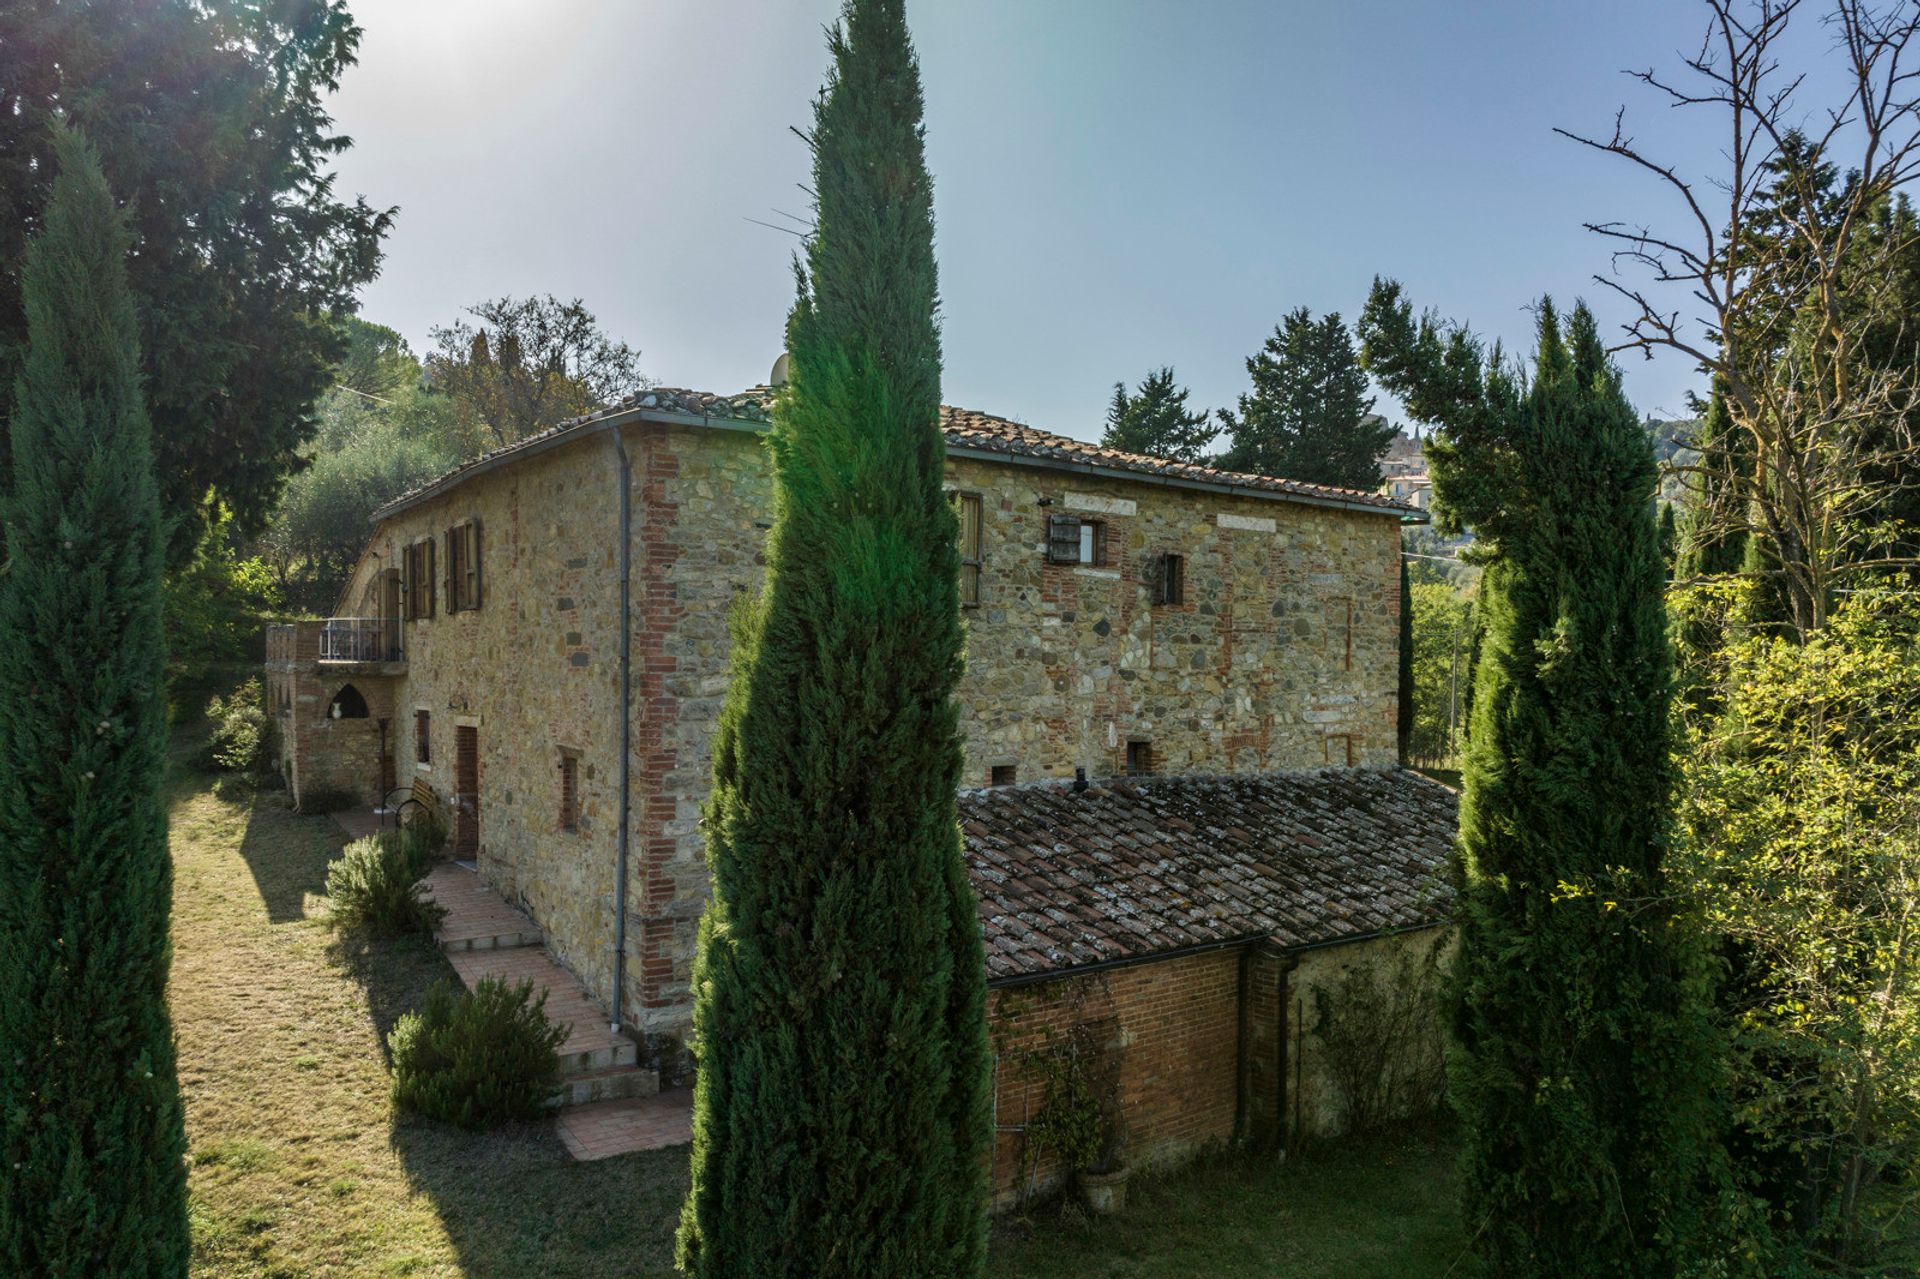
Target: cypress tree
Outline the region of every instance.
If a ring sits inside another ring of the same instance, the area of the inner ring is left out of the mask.
[[[1466,1123],[1464,1214],[1493,1275],[1673,1275],[1700,1240],[1699,1192],[1713,1161],[1715,1054],[1696,958],[1677,923],[1663,863],[1671,812],[1668,718],[1671,681],[1651,449],[1583,305],[1564,334],[1550,302],[1541,304],[1537,363],[1525,388],[1474,347],[1442,342],[1404,306],[1378,309],[1369,345],[1400,357],[1375,364],[1387,384],[1437,413],[1441,429],[1429,450],[1442,526],[1473,528],[1484,565],[1479,609],[1483,624],[1465,763],[1457,856],[1459,944],[1451,979],[1454,1020],[1453,1100]]]
[[[974,1275],[984,1266],[989,1069],[982,944],[955,815],[961,760],[953,695],[962,666],[957,522],[942,491],[945,447],[938,419],[940,369],[930,180],[924,164],[921,89],[901,0],[849,0],[828,41],[834,63],[811,129],[817,214],[787,332],[791,379],[775,406],[770,442],[776,494],[764,590],[736,619],[731,690],[713,745],[714,789],[705,815],[714,893],[703,920],[695,980],[696,1103],[692,1183],[679,1234],[679,1261],[691,1274]]]
[[[73,133],[62,130],[44,228],[28,248],[23,286],[29,337],[11,428],[12,489],[3,506],[8,569],[0,584],[0,1106],[0,1273],[72,1279],[184,1276],[188,1257],[182,1115],[167,1008],[171,874],[161,789],[165,741],[160,596],[163,538],[139,365],[136,320],[124,273],[129,237],[91,150]]]

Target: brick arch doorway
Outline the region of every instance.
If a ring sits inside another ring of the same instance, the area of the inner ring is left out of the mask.
[[[455,742],[452,814],[453,818],[452,849],[456,860],[476,860],[480,840],[479,767],[478,728],[472,725],[455,725]]]

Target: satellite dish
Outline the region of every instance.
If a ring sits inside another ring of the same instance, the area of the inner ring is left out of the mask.
[[[769,385],[776,388],[786,385],[789,380],[790,362],[790,355],[783,352],[775,362],[769,376]]]

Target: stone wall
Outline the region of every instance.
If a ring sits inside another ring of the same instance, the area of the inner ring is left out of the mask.
[[[370,806],[380,800],[380,762],[383,743],[380,720],[385,720],[388,737],[395,731],[393,669],[384,663],[336,664],[319,662],[319,622],[269,627],[265,687],[269,712],[277,718],[277,766],[299,806],[309,811],[352,805]],[[329,710],[348,687],[358,692],[368,711],[364,717],[334,719]]]
[[[995,767],[1012,765],[1017,780],[1124,773],[1129,740],[1150,742],[1156,772],[1247,772],[1395,762],[1399,523],[1386,515],[1199,492],[1146,482],[1071,475],[1031,466],[958,458],[949,462],[950,488],[981,495],[985,526],[981,606],[968,610],[968,666],[960,689],[968,784],[987,784]],[[771,484],[756,433],[678,426],[650,431],[644,441],[644,608],[636,636],[644,680],[635,751],[648,798],[634,837],[646,860],[641,912],[646,920],[639,1000],[654,1027],[668,1032],[684,1026],[690,966],[707,882],[697,817],[708,788],[708,748],[727,682],[728,611],[761,580],[761,544],[771,513]],[[1050,564],[1045,553],[1048,515],[1069,512],[1104,521],[1108,563],[1100,568]],[[1185,556],[1185,600],[1178,607],[1151,604],[1150,565],[1167,551]]]
[[[1176,1164],[1210,1148],[1237,1143],[1260,1149],[1307,1144],[1345,1132],[1346,1108],[1325,1034],[1328,1016],[1365,1015],[1363,1009],[1323,1008],[1316,994],[1338,997],[1347,973],[1359,972],[1386,984],[1443,959],[1450,931],[1434,928],[1289,954],[1266,942],[989,991],[988,1008],[995,1058],[993,1184],[997,1208],[1060,1186],[1067,1171],[1053,1155],[1028,1148],[1026,1130],[1045,1102],[1044,1076],[1031,1057],[1064,1043],[1075,1026],[1084,1026],[1109,1059],[1126,1128],[1125,1163],[1136,1169]],[[1421,1004],[1409,1028],[1437,1044],[1444,1028],[1438,1004]]]
[[[1397,1017],[1400,1031],[1384,1053],[1364,1052],[1367,1067],[1397,1073],[1392,1087],[1403,1097],[1444,1082],[1442,1066],[1443,1018],[1437,1000],[1439,971],[1454,933],[1448,928],[1431,928],[1299,953],[1288,978],[1289,1070],[1286,1124],[1292,1143],[1303,1144],[1344,1134],[1349,1128],[1348,1104],[1339,1080],[1344,1072],[1327,1042],[1329,1018],[1376,1019],[1384,1014]],[[1358,987],[1372,991],[1370,998],[1350,1002],[1349,974],[1359,977]],[[1362,1042],[1372,1037],[1360,1026]]]
[[[404,566],[406,546],[420,538],[436,539],[434,616],[404,623],[405,673],[396,683],[394,698],[399,724],[398,781],[425,780],[443,800],[454,794],[455,731],[464,725],[477,732],[479,775],[479,867],[490,884],[534,915],[555,958],[580,975],[601,1001],[611,998],[618,699],[617,461],[610,438],[596,436],[522,459],[381,523],[342,596],[344,607],[361,607],[380,572]],[[449,613],[447,530],[470,520],[480,522],[482,575],[479,608]],[[563,751],[577,753],[579,761],[578,829],[561,829],[560,766]],[[428,715],[429,761],[417,763],[416,715]]]
[[[995,767],[1013,767],[1017,780],[1125,771],[1128,741],[1149,741],[1156,772],[1255,771],[1393,762],[1400,532],[1395,517],[1071,473],[1030,465],[954,457],[950,487],[981,496],[985,523],[981,606],[968,610],[968,668],[960,691],[968,784],[987,784]],[[521,457],[382,522],[341,598],[359,609],[416,538],[438,538],[436,616],[404,624],[405,672],[391,686],[401,784],[417,775],[450,794],[454,727],[467,722],[479,731],[481,871],[535,916],[555,953],[603,1000],[611,998],[618,688],[616,465],[611,441],[602,431]],[[772,488],[758,431],[649,423],[622,428],[633,463],[633,775],[625,1020],[666,1044],[687,1027],[689,973],[708,882],[698,816],[708,788],[710,738],[727,683],[728,611],[760,582]],[[445,531],[470,518],[482,522],[483,600],[477,611],[447,614]],[[1108,563],[1098,568],[1048,564],[1045,551],[1049,514],[1103,519]],[[582,818],[577,832],[558,828],[559,759],[564,750],[580,756]],[[1151,564],[1167,551],[1186,557],[1184,603],[1151,604]],[[414,767],[414,710],[430,713],[431,763]]]

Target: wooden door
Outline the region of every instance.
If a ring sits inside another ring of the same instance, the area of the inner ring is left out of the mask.
[[[455,857],[461,860],[476,859],[479,843],[478,733],[475,727],[455,726],[455,747],[452,845]]]

